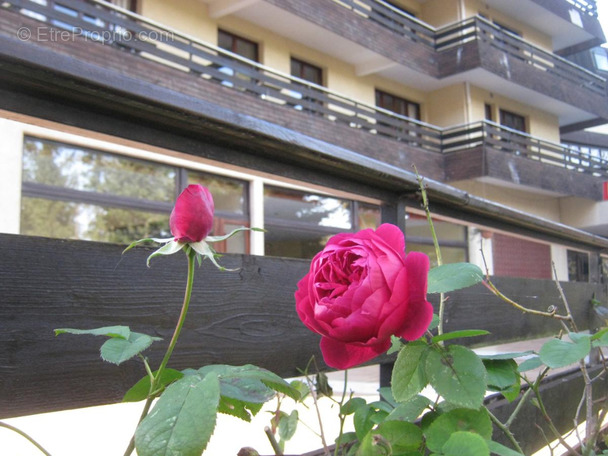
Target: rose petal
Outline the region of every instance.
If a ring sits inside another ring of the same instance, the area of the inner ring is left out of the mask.
[[[374,358],[387,351],[390,347],[390,340],[386,342],[369,346],[364,346],[360,344],[350,344],[341,342],[327,337],[322,337],[320,344],[321,350],[326,364],[331,367],[342,370],[361,364]]]

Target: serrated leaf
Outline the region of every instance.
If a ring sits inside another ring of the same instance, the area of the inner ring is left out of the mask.
[[[540,358],[539,356],[534,356],[528,359],[527,359],[521,363],[518,367],[518,371],[521,373],[531,370],[535,369],[543,365],[543,363]]]
[[[131,332],[127,340],[120,338],[112,338],[106,341],[101,347],[100,351],[102,359],[105,361],[118,365],[136,356],[148,348],[152,343],[161,339],[157,337],[152,337],[141,333]]]
[[[127,326],[107,326],[98,328],[85,330],[81,329],[65,328],[54,329],[55,335],[66,334],[84,335],[103,336],[114,338],[128,339],[130,335],[130,328]]]
[[[465,409],[454,409],[436,418],[425,432],[428,449],[437,452],[441,452],[447,442],[454,433],[463,431],[475,433],[480,436],[483,440],[489,440],[492,435],[492,424],[486,409],[475,410]]]
[[[423,361],[429,350],[429,346],[422,342],[413,342],[406,345],[400,352],[393,368],[391,382],[393,396],[397,402],[405,401],[419,393],[428,384]]]
[[[398,404],[392,412],[387,416],[386,420],[389,421],[394,420],[401,421],[414,422],[431,403],[430,399],[422,395],[418,395],[411,398],[408,401]]]
[[[505,360],[518,358],[532,355],[536,352],[529,350],[528,351],[520,352],[499,353],[497,354],[477,354],[483,360]]]
[[[204,376],[209,372],[213,372],[219,376],[222,389],[222,394],[232,398],[250,402],[265,402],[273,396],[275,391],[285,394],[295,400],[300,399],[300,392],[283,379],[275,374],[265,369],[252,365],[235,366],[225,365],[209,365],[198,370],[199,374]]]
[[[244,401],[235,399],[222,395],[221,394],[218,412],[236,417],[250,423],[252,418],[263,408],[263,403],[257,403]],[[220,391],[221,389],[221,382],[220,384]]]
[[[165,456],[170,455],[191,456],[200,456],[206,447],[215,427],[217,413],[220,397],[220,389],[218,377],[212,374],[202,377],[195,375],[188,375],[169,386],[161,396],[151,411],[140,424],[135,433],[135,445],[139,456]]]
[[[359,440],[361,441],[369,431],[373,428],[375,423],[373,419],[375,414],[374,410],[367,406],[363,407],[356,408],[353,418],[353,422],[356,434]]]
[[[516,362],[511,359],[482,359],[484,365],[487,373],[487,385],[499,391],[510,387],[515,384],[519,384],[520,377],[517,372],[518,367]]]
[[[121,402],[135,402],[147,399],[150,389],[151,384],[149,376],[146,376],[141,379],[126,392]],[[159,386],[165,387],[184,376],[183,373],[174,369],[166,368],[162,373]],[[158,371],[153,373],[157,376]]]
[[[427,293],[443,293],[468,287],[474,285],[483,281],[484,276],[482,270],[476,265],[469,263],[450,263],[433,268],[429,271]]]
[[[383,455],[383,447],[376,448],[375,442],[380,435],[390,446],[392,453],[389,454],[401,455],[406,452],[418,449],[422,443],[422,432],[419,427],[411,423],[396,421],[388,421],[380,424],[377,428],[370,431],[361,442],[359,453],[363,455]]]
[[[339,412],[344,415],[349,415],[355,413],[356,410],[361,407],[366,407],[367,409],[367,404],[366,400],[360,397],[354,397],[343,404]]]
[[[299,419],[299,414],[297,410],[293,410],[290,415],[284,415],[280,418],[278,430],[279,430],[279,436],[282,441],[286,441],[291,439],[295,434],[297,427]]]
[[[434,343],[461,338],[475,337],[490,334],[490,332],[485,330],[459,330],[435,336],[430,340]]]
[[[490,451],[486,440],[474,433],[460,431],[452,434],[442,449],[443,456],[490,456]]]
[[[465,347],[453,344],[446,349],[435,349],[430,351],[426,358],[425,369],[428,380],[433,388],[450,403],[463,407],[475,409],[479,408],[482,404],[486,389],[486,381],[487,375],[482,361],[474,352]]]
[[[575,342],[570,342],[554,338],[546,342],[540,349],[539,354],[541,361],[550,368],[556,368],[568,366],[582,359],[588,355],[591,349],[591,344],[590,337],[578,337],[574,336]]]
[[[494,441],[489,441],[487,443],[490,450],[492,454],[495,454],[501,456],[524,456],[523,454],[518,452],[499,443]]]

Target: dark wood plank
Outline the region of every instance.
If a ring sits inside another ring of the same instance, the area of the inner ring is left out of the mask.
[[[3,417],[119,401],[126,389],[144,375],[143,364],[134,360],[117,367],[101,361],[98,349],[104,338],[99,337],[64,335],[55,337],[53,330],[60,327],[89,328],[120,324],[128,325],[135,331],[163,337],[147,354],[153,366],[158,366],[179,315],[185,283],[186,260],[183,254],[160,258],[148,269],[145,264],[148,248],[137,249],[121,256],[122,246],[0,235],[0,295],[2,299],[0,307],[0,413]],[[293,295],[297,281],[308,269],[308,261],[249,256],[227,255],[221,261],[228,268],[242,268],[237,272],[220,272],[207,262],[197,271],[188,319],[170,365],[175,368],[198,367],[212,363],[243,364],[251,362],[270,369],[282,376],[295,376],[318,351],[319,338],[304,327],[296,315]]]

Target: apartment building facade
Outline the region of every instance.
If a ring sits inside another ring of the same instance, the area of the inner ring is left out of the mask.
[[[220,247],[226,252],[310,258],[335,232],[359,230],[388,221],[404,224],[409,249],[433,253],[432,240],[421,209],[414,168],[428,183],[445,261],[475,261],[496,275],[551,279],[554,265],[560,280],[598,281],[608,232],[604,182],[608,180],[608,148],[567,138],[588,126],[608,123],[607,80],[567,58],[604,42],[594,2],[573,0],[399,0],[185,0],[173,1],[20,0],[3,2],[0,11],[2,65],[0,111],[2,146],[0,232],[123,243],[145,236],[167,236],[171,203],[182,187],[196,181],[210,187],[216,199],[216,234],[241,225],[264,227],[267,233],[251,233]]]

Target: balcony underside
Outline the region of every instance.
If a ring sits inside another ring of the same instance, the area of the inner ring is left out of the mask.
[[[445,165],[446,183],[470,180],[490,180],[498,185],[526,187],[534,192],[543,191],[558,196],[574,196],[597,201],[601,201],[603,196],[602,179],[596,176],[579,172],[573,172],[574,164],[569,168],[562,168],[544,163],[542,158],[537,160],[526,157],[526,151],[522,150],[519,154],[508,153],[486,145],[462,151],[449,153],[445,158]]]

